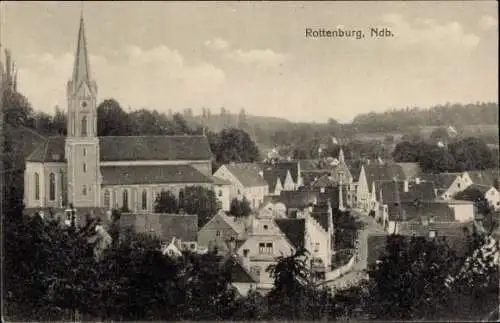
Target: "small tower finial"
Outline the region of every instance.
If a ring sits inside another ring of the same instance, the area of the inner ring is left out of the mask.
[[[83,19],[84,13],[84,4],[83,0],[81,1],[80,2],[80,9],[81,19]]]

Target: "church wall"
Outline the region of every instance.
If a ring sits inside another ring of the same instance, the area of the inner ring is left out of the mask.
[[[43,164],[41,163],[27,162],[25,171],[24,176],[24,181],[25,185],[24,192],[24,203],[26,207],[44,207],[43,203],[45,194],[44,189],[44,184],[45,180],[44,177]],[[35,173],[39,173],[40,191],[39,198],[37,201],[35,198]]]
[[[120,185],[103,185],[101,191],[101,202],[103,207],[107,207],[105,200],[106,191],[109,191],[110,195],[110,208],[123,208],[123,191],[126,189],[128,193],[128,207],[130,211],[139,213],[144,212],[154,212],[154,203],[157,195],[163,190],[172,192],[178,199],[180,190],[190,186],[202,186],[208,188],[212,188],[213,185],[208,183],[178,183],[174,184],[156,184],[150,185],[146,184],[138,185],[128,185],[124,186]],[[147,206],[145,210],[142,209],[142,193],[145,188],[147,192]]]
[[[44,193],[45,191],[44,200],[44,207],[62,207],[62,197],[64,193],[63,191],[64,187],[62,187],[61,182],[61,178],[63,181],[66,176],[66,163],[43,163],[44,181]],[[55,175],[54,176],[54,198],[52,201],[50,194],[50,190],[51,182],[50,184],[51,174]],[[65,183],[67,183],[67,179],[65,179]]]

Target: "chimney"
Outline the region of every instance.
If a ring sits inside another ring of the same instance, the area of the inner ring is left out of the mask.
[[[404,191],[406,194],[409,190],[409,184],[408,180],[404,180]]]

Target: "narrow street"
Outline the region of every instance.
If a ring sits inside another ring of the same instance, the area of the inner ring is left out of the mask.
[[[341,289],[355,284],[359,281],[366,275],[364,271],[368,266],[367,259],[368,261],[368,237],[375,235],[386,235],[386,233],[379,224],[376,223],[375,219],[352,208],[351,212],[354,216],[358,217],[365,225],[363,229],[359,233],[358,239],[359,241],[358,249],[357,253],[358,257],[357,261],[355,262],[351,271],[343,276],[331,281],[324,282],[319,285],[337,289]]]

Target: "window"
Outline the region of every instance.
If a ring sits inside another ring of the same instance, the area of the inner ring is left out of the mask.
[[[239,195],[241,195],[241,192],[239,188],[237,191],[238,196]]]
[[[259,253],[261,254],[265,253],[265,243],[259,243]]]
[[[83,171],[85,174],[87,170],[86,163],[83,163]]]
[[[219,190],[218,195],[220,197],[222,197],[223,193],[222,190]]]
[[[83,156],[86,156],[87,152],[86,148],[83,148]]]
[[[125,189],[122,194],[122,207],[129,209],[128,208],[128,191]]]
[[[221,232],[220,231],[216,231],[216,236],[219,237],[221,236]]]
[[[85,116],[84,116],[81,121],[81,135],[82,137],[86,137],[87,135],[87,120]]]
[[[146,210],[147,208],[147,191],[145,190],[143,190],[142,195],[142,200],[141,207],[142,205],[142,210]]]
[[[268,225],[264,225],[263,227],[265,231],[266,230],[268,229]]]
[[[109,190],[105,190],[104,195],[104,206],[109,209],[110,207],[110,194]]]
[[[315,245],[314,252],[318,252],[319,251],[320,243],[315,243]]]
[[[272,254],[273,252],[273,244],[271,243],[266,243],[266,247],[265,250],[267,254]]]
[[[191,243],[190,245],[190,249],[193,250],[197,249],[196,248],[196,244],[195,243]]]
[[[461,184],[460,183],[457,183],[457,186],[460,190]]]
[[[35,200],[39,200],[40,198],[40,181],[39,174],[37,173],[34,174],[35,188]]]
[[[249,249],[244,249],[243,252],[244,257],[247,257],[249,252]]]
[[[87,195],[87,189],[86,185],[83,185],[82,190],[82,195],[85,196]]]
[[[55,175],[56,174],[52,173],[49,176],[49,199],[52,201],[56,200],[55,199],[56,191],[55,193],[56,188]]]

